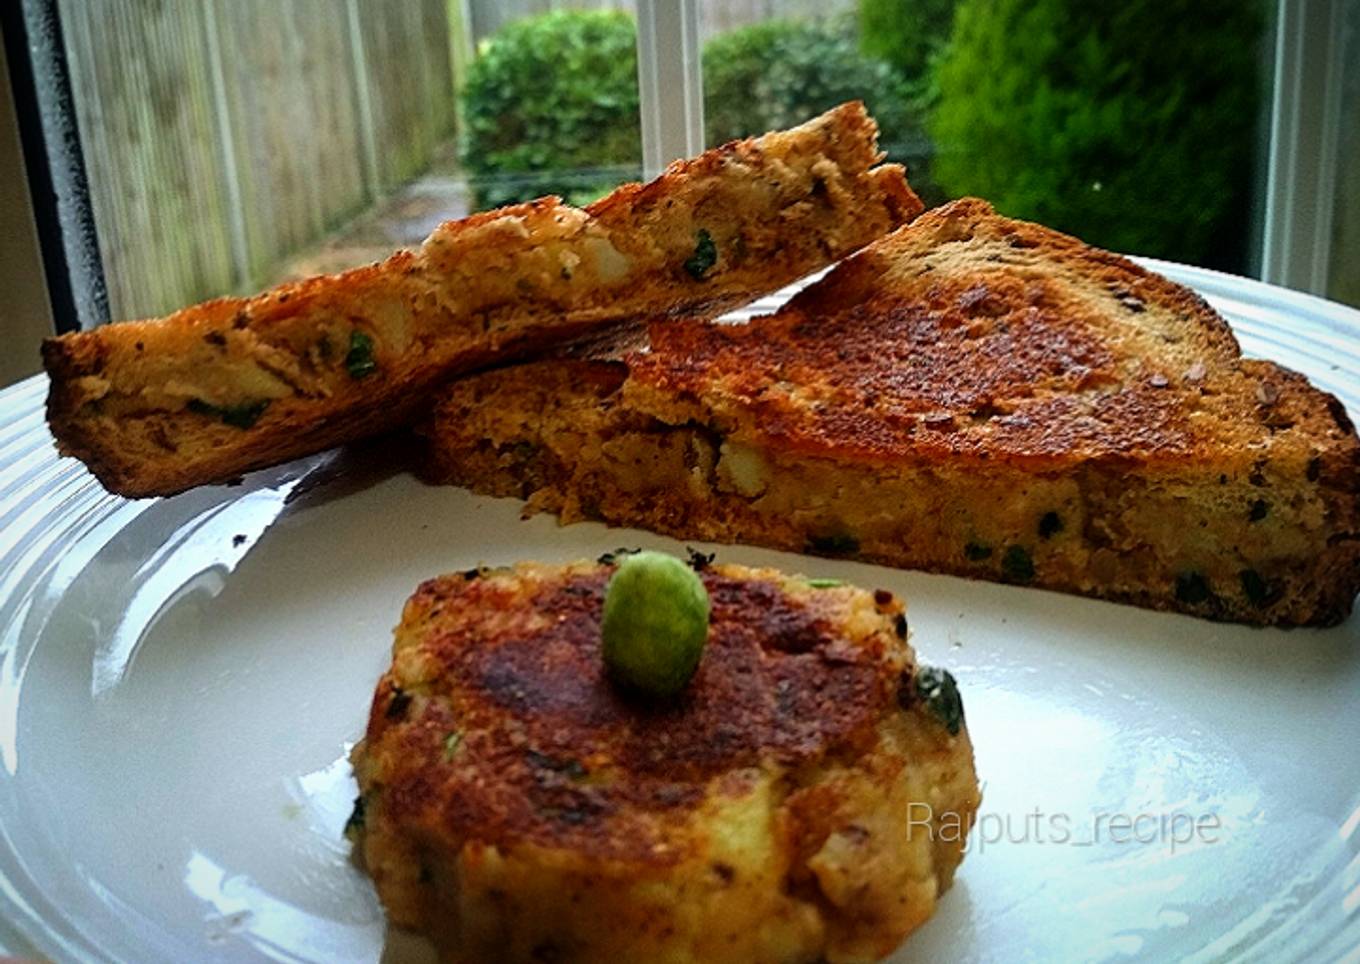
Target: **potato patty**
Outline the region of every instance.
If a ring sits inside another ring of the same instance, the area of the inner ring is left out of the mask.
[[[774,571],[697,564],[712,604],[708,644],[692,683],[673,701],[646,701],[622,691],[606,677],[600,653],[600,613],[613,561],[475,571],[428,580],[408,602],[396,634],[393,663],[376,688],[365,739],[352,755],[361,793],[351,828],[392,923],[429,933],[447,961],[855,961],[884,957],[929,916],[956,869],[979,799],[971,747],[951,677],[916,666],[901,603],[886,592],[814,585]]]

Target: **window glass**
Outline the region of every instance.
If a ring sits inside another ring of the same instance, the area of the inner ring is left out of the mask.
[[[559,0],[336,0],[322,17],[311,0],[207,0],[201,3],[150,3],[145,0],[59,0],[62,28],[111,315],[115,319],[152,316],[219,294],[253,291],[280,280],[362,264],[419,242],[440,220],[552,192],[578,202],[592,199],[641,171],[634,17],[631,9],[581,9]]]
[[[552,192],[580,204],[641,173],[633,1],[617,0],[334,0],[333,16],[319,17],[309,0],[210,0],[186,5],[124,0],[58,0],[110,311],[115,318],[155,315],[196,300],[373,260],[421,240],[439,220]],[[1268,84],[1268,0],[1137,0],[1119,5],[1078,0],[699,0],[708,143],[786,126],[851,97],[864,99],[881,124],[883,145],[929,204],[975,193],[1013,216],[1036,219],[1110,248],[1248,273],[1256,241]],[[1354,164],[1342,170],[1331,291],[1354,301],[1357,226]],[[1356,151],[1356,67],[1349,64],[1343,157]]]
[[[879,119],[885,150],[908,165],[911,183],[929,204],[964,195],[983,196],[1008,215],[1041,221],[1114,250],[1247,271],[1260,152],[1257,130],[1264,117],[1267,18],[1263,0],[1135,0],[1117,5],[1081,0],[837,0],[814,4],[787,1],[737,5],[704,19],[705,101],[709,141],[760,130],[857,95]]]
[[[852,0],[830,0],[818,3],[787,0],[777,3],[702,3],[700,27],[704,76],[705,136],[709,145],[792,125],[849,99],[862,99],[880,125],[880,144],[892,158],[910,164],[912,185],[929,200],[939,202],[944,196],[931,188],[927,172],[931,150],[923,125],[925,111],[918,105],[927,92],[927,61],[946,31],[954,0],[926,0],[891,10]],[[934,17],[934,39],[930,38],[923,18]]]
[[[631,8],[584,10],[560,9],[506,21],[507,8],[548,5],[524,3],[474,3],[474,10],[496,10],[498,26],[477,38],[476,56],[469,67],[461,95],[464,120],[461,154],[470,182],[474,207],[482,208],[556,193],[572,203],[588,203],[623,181],[636,180],[642,171],[635,18]],[[480,14],[473,17],[475,25],[485,21]]]
[[[1343,42],[1343,86],[1341,94],[1341,125],[1338,157],[1342,159],[1338,170],[1337,193],[1333,224],[1333,245],[1330,258],[1328,296],[1360,309],[1360,165],[1354,161],[1360,157],[1360,3],[1350,3],[1347,8]]]

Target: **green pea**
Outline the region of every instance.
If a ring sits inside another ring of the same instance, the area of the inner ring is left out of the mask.
[[[663,697],[676,694],[689,682],[698,666],[708,634],[710,607],[707,591],[698,575],[681,560],[663,553],[644,551],[622,558],[607,587],[604,600],[602,622],[602,653],[608,673],[621,684],[646,694]]]

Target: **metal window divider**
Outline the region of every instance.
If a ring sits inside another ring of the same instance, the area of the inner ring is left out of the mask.
[[[1347,0],[1278,0],[1275,54],[1260,280],[1326,296],[1336,196],[1341,105],[1344,10]]]
[[[673,160],[698,154],[704,149],[702,75],[697,0],[637,0],[637,49],[643,172],[646,179],[654,178]]]

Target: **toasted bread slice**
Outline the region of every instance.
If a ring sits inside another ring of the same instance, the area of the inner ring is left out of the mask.
[[[510,367],[450,386],[430,426],[433,476],[490,493],[520,495],[568,520],[590,517],[696,539],[745,542],[1046,587],[1219,619],[1279,625],[1336,623],[1349,612],[1360,580],[1360,440],[1339,401],[1274,363],[1243,359],[1229,326],[1196,294],[1126,260],[1044,227],[998,217],[984,201],[965,199],[928,213],[847,261],[776,313],[734,327],[698,321],[653,327],[650,350],[615,362],[575,360]]]
[[[63,452],[84,460],[109,490],[131,496],[167,494],[356,439],[409,420],[427,404],[432,388],[451,375],[629,320],[679,313],[716,314],[778,288],[858,248],[919,213],[921,206],[897,165],[877,165],[876,126],[860,104],[851,102],[794,129],[726,145],[674,165],[648,185],[627,185],[582,210],[548,198],[445,223],[414,253],[402,251],[381,264],[285,285],[250,299],[226,298],[187,308],[163,319],[119,324],[45,341],[42,356],[52,379],[47,417]]]

